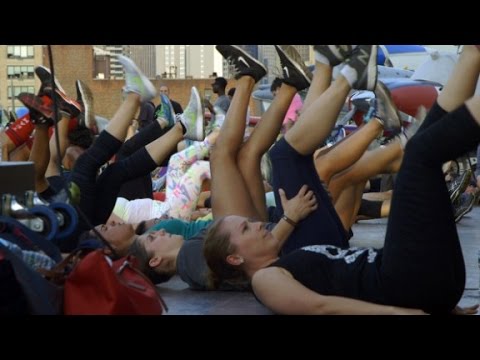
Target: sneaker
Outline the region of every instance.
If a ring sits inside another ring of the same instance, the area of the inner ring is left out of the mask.
[[[168,127],[174,126],[175,122],[175,112],[171,103],[167,95],[163,94],[160,94],[161,105],[159,109],[154,115],[155,119],[160,118],[162,118],[168,122]]]
[[[96,127],[96,121],[95,119],[93,95],[89,87],[85,83],[80,80],[76,80],[77,103],[80,104],[83,110],[79,116],[79,120],[80,124],[89,128],[90,129]]]
[[[29,110],[31,122],[36,125],[52,125],[55,117],[53,107],[53,101],[49,97],[45,96],[40,97],[33,94],[27,93],[20,93],[17,97],[25,106]]]
[[[83,109],[81,105],[77,102],[75,100],[71,99],[65,95],[66,94],[56,88],[55,93],[55,98],[59,110],[64,112],[68,114],[70,117],[75,118],[80,114]]]
[[[460,196],[460,197],[457,202],[453,205],[454,209],[454,212],[455,222],[459,222],[463,217],[465,215],[471,211],[472,210],[475,203],[476,198],[474,194],[469,193],[465,193]]]
[[[353,51],[359,45],[313,45],[315,56],[316,61],[323,63],[329,62],[327,64],[333,67],[341,63],[351,55]]]
[[[383,82],[379,81],[376,86],[375,93],[376,97],[374,102],[375,106],[374,116],[382,122],[385,130],[400,130],[402,125],[400,115],[396,106],[393,101],[390,91],[387,87]]]
[[[51,95],[52,87],[52,76],[50,70],[44,66],[40,65],[34,68],[35,73],[41,81],[41,85],[39,91],[37,95],[40,96],[47,95],[45,94]],[[62,86],[60,84],[57,78],[54,79],[56,89],[59,89],[62,93],[66,93]]]
[[[154,86],[146,76],[144,75],[133,61],[127,57],[122,55],[118,55],[118,59],[124,68],[126,85],[124,88],[124,93],[136,93],[140,95],[142,101],[148,101],[152,99],[156,96],[156,90]]]
[[[423,106],[421,107],[420,107],[415,118],[411,117],[410,118],[410,125],[399,134],[398,136],[400,140],[403,149],[405,147],[407,143],[416,133],[421,126],[426,116],[426,110]],[[403,114],[400,111],[400,117],[404,117],[409,115]]]
[[[294,87],[299,91],[309,87],[313,76],[309,69],[305,65],[303,60],[297,50],[292,45],[275,45],[275,48],[279,56],[283,74],[283,82]]]
[[[182,123],[186,130],[184,137],[187,139],[198,141],[203,141],[205,136],[204,133],[204,126],[203,109],[202,104],[199,93],[196,87],[192,87],[190,100],[188,104],[183,113],[178,116],[178,120]]]
[[[464,193],[472,177],[472,171],[471,169],[467,169],[467,170],[450,182],[449,187],[448,185],[448,190],[452,203],[455,203],[459,196]]]
[[[246,52],[242,49],[237,46],[233,45],[216,45],[217,51],[234,67],[235,79],[238,79],[243,76],[251,76],[257,82],[266,75],[267,71],[266,67],[259,61]]]
[[[377,45],[360,45],[352,54],[352,56],[346,60],[346,65],[342,68],[341,73],[349,82],[352,88],[358,90],[369,90],[374,91],[377,83]]]

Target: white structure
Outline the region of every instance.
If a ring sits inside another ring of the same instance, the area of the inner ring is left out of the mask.
[[[110,79],[123,79],[124,77],[123,67],[120,63],[115,55],[124,55],[129,57],[131,56],[130,51],[130,45],[94,45],[94,46],[103,50],[108,54],[111,55],[110,60]]]
[[[215,45],[156,45],[156,75],[165,78],[210,78],[214,72],[219,76],[223,76],[222,61],[222,57],[215,49]]]

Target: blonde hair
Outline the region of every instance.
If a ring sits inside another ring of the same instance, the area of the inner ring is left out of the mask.
[[[234,246],[230,243],[230,238],[231,234],[221,229],[224,218],[216,219],[210,226],[205,237],[203,252],[209,269],[207,277],[207,286],[211,289],[218,289],[224,287],[237,290],[245,290],[250,288],[250,280],[243,270],[241,266],[234,266],[226,262],[226,257],[232,254],[235,250]]]

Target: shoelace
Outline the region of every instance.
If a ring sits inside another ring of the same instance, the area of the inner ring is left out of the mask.
[[[229,66],[234,76],[238,75],[240,73],[240,69],[237,66],[233,58],[232,57],[228,57],[230,58],[227,58],[227,63]]]

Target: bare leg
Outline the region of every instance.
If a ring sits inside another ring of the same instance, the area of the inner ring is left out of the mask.
[[[329,151],[322,155],[315,158],[315,166],[320,177],[328,186],[332,177],[333,176],[341,171],[345,170],[359,160],[367,149],[370,143],[379,135],[380,131],[383,131],[383,125],[374,119],[369,122],[340,142]]]
[[[318,98],[306,109],[301,114],[296,124],[285,136],[286,141],[299,153],[303,155],[307,155],[312,154],[317,148],[327,137],[330,133],[337,119],[338,115],[351,88],[347,80],[341,74],[338,79]],[[320,113],[322,118],[318,119]],[[320,65],[325,66],[330,67],[326,65]]]
[[[60,175],[57,164],[59,160],[61,161],[65,155],[66,150],[69,144],[68,137],[68,129],[69,125],[70,117],[67,117],[62,114],[62,119],[58,122],[57,127],[59,132],[60,150],[60,154],[57,153],[57,150],[55,137],[55,133],[51,136],[49,144],[50,158],[47,170],[45,176],[47,177]]]
[[[261,159],[275,141],[282,126],[282,122],[297,91],[294,87],[286,84],[282,84],[277,95],[248,140],[241,148],[238,157],[238,166],[250,194],[256,210],[262,221],[267,221],[268,217],[265,198],[265,192],[261,170]]]
[[[50,156],[49,157],[48,138],[48,125],[35,125],[35,135],[32,149],[29,160],[34,162],[35,174],[35,190],[38,194],[44,191],[50,186],[46,179],[45,174],[47,169]]]
[[[236,91],[231,103],[221,130],[215,145],[212,148],[210,162],[212,177],[212,211],[215,218],[233,214],[242,216],[258,218],[260,217],[253,203],[251,196],[244,179],[237,164],[237,156],[243,141],[243,136],[245,129],[245,119],[248,105],[251,93],[255,84],[255,80],[249,76],[244,76],[237,80]]]
[[[168,132],[156,140],[149,144],[144,147],[157,165],[160,165],[174,150],[179,142],[183,139],[183,129],[181,123],[176,123]]]
[[[111,135],[117,139],[123,142],[126,137],[128,128],[138,109],[140,105],[140,95],[132,92],[127,94],[125,99],[122,103],[118,109],[115,114],[109,122],[105,130]]]
[[[308,93],[305,99],[301,112],[303,112],[311,106],[317,98],[319,98],[328,88],[331,84],[332,80],[332,67],[318,62],[316,62],[315,66],[315,70],[313,80],[308,90]]]
[[[465,45],[456,65],[446,85],[438,98],[438,104],[447,112],[452,111],[460,106],[473,95],[479,78],[480,64],[480,51],[473,45]]]
[[[365,181],[356,185],[351,186],[342,191],[335,204],[335,208],[340,218],[345,229],[349,230],[355,222],[357,217],[358,212],[361,204],[362,195],[365,184]]]
[[[9,153],[8,157],[8,161],[28,161],[30,154],[30,150],[27,144],[22,144]],[[4,158],[4,161],[7,161],[7,158]]]
[[[329,188],[335,203],[343,189],[361,182],[365,182],[369,179],[380,173],[393,173],[398,172],[403,158],[403,150],[399,140],[396,140],[386,146],[377,148],[376,150],[366,152],[355,164],[343,172],[336,175],[330,180]]]

